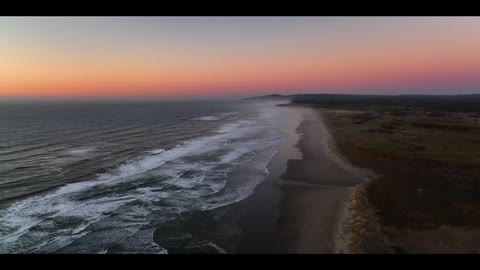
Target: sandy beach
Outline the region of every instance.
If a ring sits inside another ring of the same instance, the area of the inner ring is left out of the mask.
[[[338,225],[347,201],[356,186],[366,181],[360,172],[346,163],[335,153],[331,138],[319,111],[305,107],[296,106],[281,108],[289,115],[285,129],[286,139],[282,144],[277,154],[271,161],[268,167],[270,173],[268,178],[261,184],[257,188],[254,195],[249,198],[245,205],[244,215],[240,222],[244,235],[237,248],[237,253],[334,253],[336,249],[336,242]]]

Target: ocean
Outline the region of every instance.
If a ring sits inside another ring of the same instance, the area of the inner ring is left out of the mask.
[[[256,186],[268,176],[267,166],[283,138],[281,131],[282,115],[273,102],[233,101],[1,101],[0,106],[0,253],[235,253],[235,245],[242,237],[242,232],[235,222],[242,207],[241,202],[253,194]]]

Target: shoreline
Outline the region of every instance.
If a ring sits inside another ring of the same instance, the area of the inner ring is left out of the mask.
[[[323,112],[316,109],[312,110],[316,110],[319,115],[320,121],[322,121],[323,126],[325,129],[326,136],[325,141],[325,149],[327,153],[334,159],[338,162],[339,165],[355,174],[359,175],[367,183],[379,177],[375,172],[369,169],[357,167],[350,162],[345,155],[344,156],[338,148],[336,140],[334,138],[334,130],[329,124]]]
[[[318,110],[303,106],[286,108],[300,112],[302,116],[295,130],[297,134],[297,141],[293,142],[291,136],[289,142],[301,153],[301,157],[293,155],[286,148],[280,148],[275,159],[274,157],[268,167],[286,167],[280,175],[278,170],[274,171],[268,178],[257,187],[254,194],[247,200],[245,214],[240,224],[245,233],[237,249],[237,253],[336,253],[342,243],[339,239],[338,233],[346,212],[348,200],[356,187],[364,183],[366,174],[348,163],[343,157],[335,152],[334,142],[326,123]]]
[[[351,187],[344,198],[341,203],[340,210],[336,218],[334,227],[336,231],[333,233],[334,241],[333,253],[340,254],[347,254],[366,253],[361,239],[364,237],[371,238],[372,235],[376,235],[380,239],[386,239],[380,231],[380,226],[374,211],[374,208],[369,204],[365,194],[365,190],[369,182],[379,177],[376,173],[369,169],[357,167],[350,162],[345,155],[341,153],[334,138],[334,130],[329,124],[323,112],[317,109],[313,109],[319,114],[319,118],[322,122],[325,129],[325,149],[328,155],[336,161],[339,165],[362,178],[363,182]],[[374,221],[369,225],[367,221]]]
[[[339,211],[335,225],[336,230],[334,233],[334,248],[333,253],[340,254],[365,254],[369,253],[392,254],[397,253],[385,231],[389,228],[383,227],[376,212],[376,208],[369,202],[366,194],[366,190],[368,186],[372,181],[382,176],[370,169],[358,167],[351,163],[346,156],[338,149],[337,142],[334,138],[334,134],[335,130],[330,126],[323,111],[316,109],[328,134],[326,147],[327,153],[338,162],[344,168],[361,177],[365,181],[352,187],[345,198],[342,202],[341,210]]]
[[[267,166],[269,173],[266,179],[259,184],[252,195],[243,202],[241,208],[243,208],[238,224],[243,232],[243,237],[236,246],[236,253],[245,253],[249,254],[254,253],[260,254],[265,253],[275,253],[274,245],[277,235],[277,222],[280,217],[280,209],[279,205],[284,196],[281,187],[278,183],[287,169],[287,161],[292,158],[302,159],[302,152],[296,147],[296,143],[300,140],[300,135],[295,131],[304,119],[300,111],[289,108],[283,108],[279,111],[283,114],[285,120],[280,129],[284,136],[284,140],[278,146],[277,152],[269,162]]]

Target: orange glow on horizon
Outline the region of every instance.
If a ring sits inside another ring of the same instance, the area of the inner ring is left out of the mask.
[[[300,93],[306,89],[316,89],[320,92],[333,92],[341,90],[355,91],[359,89],[384,90],[378,88],[400,88],[404,86],[414,89],[416,85],[464,83],[480,86],[480,37],[472,34],[476,27],[470,26],[454,32],[444,30],[429,34],[413,30],[416,39],[407,39],[404,35],[388,32],[384,36],[364,37],[358,33],[328,44],[300,43],[298,47],[281,50],[276,47],[272,49],[228,48],[203,47],[196,52],[185,49],[179,50],[160,48],[156,50],[122,50],[117,48],[79,51],[57,50],[47,47],[23,46],[0,49],[0,97],[106,96],[176,96],[253,94],[257,91],[275,92],[279,89],[287,93],[289,87],[292,92]]]

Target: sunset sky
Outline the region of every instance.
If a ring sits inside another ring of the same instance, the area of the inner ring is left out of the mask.
[[[250,96],[277,93],[282,94],[309,93],[438,94],[480,93],[480,17],[23,17],[0,17],[0,97],[118,97],[155,96],[164,97],[217,96]]]

